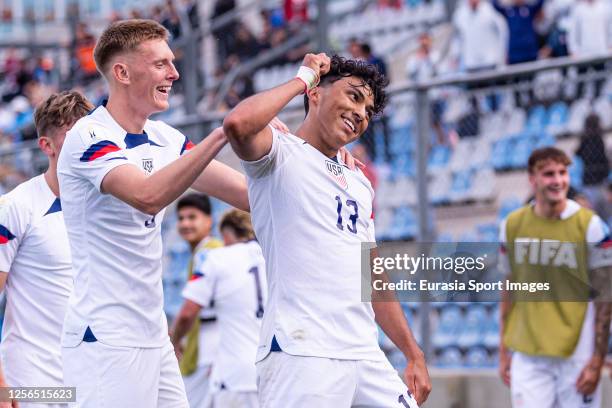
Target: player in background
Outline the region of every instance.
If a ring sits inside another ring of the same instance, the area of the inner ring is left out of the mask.
[[[40,148],[48,158],[49,166],[45,173],[28,180],[0,198],[0,291],[5,290],[7,302],[0,346],[0,387],[22,387],[63,386],[60,340],[63,319],[72,287],[72,274],[70,250],[62,213],[56,169],[58,157],[67,131],[80,118],[86,115],[93,107],[79,92],[63,92],[50,96],[37,107],[34,118]],[[41,405],[22,402],[21,407],[40,407]],[[2,408],[10,407],[12,403],[0,402]]]
[[[205,307],[187,334],[182,356],[179,360],[179,364],[185,385],[188,400],[191,407],[201,407],[207,395],[214,356],[217,354],[219,339],[219,330],[215,312],[212,304]],[[210,236],[212,224],[210,199],[205,195],[197,193],[189,193],[180,198],[176,207],[178,221],[177,225],[178,233],[191,246],[192,256],[189,265],[187,280],[197,277],[193,274],[205,260],[211,250],[223,246],[221,241]]]
[[[349,170],[338,156],[339,149],[362,136],[374,114],[381,113],[386,102],[385,87],[388,81],[369,63],[322,55],[307,54],[294,80],[246,99],[225,117],[224,129],[247,174],[253,225],[265,257],[270,291],[257,356],[259,402],[267,408],[303,406],[331,407],[346,406],[391,407],[414,407],[426,399],[431,387],[424,357],[413,336],[398,301],[362,302],[361,243],[375,241],[372,213],[373,190],[362,172]],[[305,92],[307,117],[294,135],[283,134],[267,125],[292,99]],[[379,347],[376,322],[406,356],[408,363],[405,373],[407,385],[403,383]]]
[[[77,402],[80,407],[187,407],[188,403],[176,356],[168,335],[167,321],[163,310],[161,221],[166,207],[190,187],[228,202],[235,207],[247,209],[248,203],[245,178],[240,173],[212,159],[227,142],[222,129],[216,129],[196,146],[177,130],[162,122],[148,119],[151,114],[166,110],[173,82],[179,77],[173,62],[174,56],[168,45],[168,31],[153,20],[123,20],[109,25],[100,36],[93,53],[97,66],[109,86],[109,100],[77,122],[67,135],[58,162],[58,174],[66,227],[73,259],[74,283],[63,326],[62,351],[65,384],[77,387]]]
[[[510,214],[501,224],[500,239],[502,243],[501,266],[512,281],[525,282],[541,281],[536,276],[543,276],[559,294],[589,285],[607,295],[589,302],[586,295],[582,299],[558,298],[547,301],[529,302],[510,298],[509,292],[504,294],[501,310],[500,372],[504,382],[510,386],[513,406],[527,408],[593,408],[601,406],[601,389],[598,385],[608,346],[611,307],[609,295],[612,257],[605,255],[612,243],[607,225],[592,211],[567,198],[570,183],[568,167],[571,162],[565,153],[553,146],[534,151],[528,161],[529,181],[535,193],[535,201]]]
[[[249,215],[242,211],[234,209],[225,214],[220,222],[220,229],[226,247],[210,251],[205,261],[194,266],[194,279],[187,284],[183,292],[185,301],[175,321],[171,337],[176,350],[180,353],[180,342],[199,315],[201,310],[206,309],[213,301],[218,320],[220,332],[219,348],[214,357],[211,393],[212,406],[226,408],[258,408],[255,362],[259,336],[267,293],[264,261],[260,246],[256,241]]]

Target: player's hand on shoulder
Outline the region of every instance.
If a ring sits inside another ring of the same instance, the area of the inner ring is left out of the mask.
[[[270,122],[270,126],[283,133],[290,133],[290,130],[287,125],[283,122],[277,117],[276,117]]]
[[[359,168],[363,170],[365,168],[365,164],[360,161],[353,156],[349,151],[349,150],[344,147],[342,147],[339,151],[341,160],[352,170]]]
[[[324,53],[314,54],[310,53],[306,54],[303,60],[302,65],[307,67],[313,70],[317,74],[319,78],[326,74],[330,71],[331,63],[331,58]]]

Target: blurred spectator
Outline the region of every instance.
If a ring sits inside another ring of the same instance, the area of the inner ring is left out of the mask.
[[[383,139],[383,160],[388,163],[391,161],[391,156],[389,142],[389,138],[390,132],[388,126],[388,119],[383,112],[380,116],[372,118],[368,127],[362,138],[363,141],[368,150],[369,155],[376,161],[377,157],[376,134],[381,135]],[[373,54],[370,45],[367,43],[361,43],[361,51],[362,59],[371,64],[377,67],[379,72],[386,76],[387,74],[387,70],[385,62],[379,57]]]
[[[419,48],[413,57],[409,59],[406,70],[409,80],[415,82],[424,81],[432,78],[437,75],[437,66],[440,61],[440,55],[437,53],[432,51],[432,40],[431,35],[427,32],[422,32],[419,37]]]
[[[431,35],[427,32],[423,32],[419,37],[419,48],[413,57],[409,59],[406,69],[408,79],[413,82],[419,82],[428,80],[434,77],[438,74],[438,65],[440,61],[440,57],[439,53],[432,51],[432,40]],[[431,111],[431,118],[432,126],[436,134],[439,144],[446,144],[447,140],[445,133],[442,126],[443,101],[436,97],[435,89],[429,92],[431,103],[430,109]]]
[[[95,62],[93,57],[93,53],[97,39],[89,31],[86,24],[82,22],[77,24],[73,39],[74,60],[73,63],[73,77],[79,84],[87,83],[94,79],[98,78],[98,74]]]
[[[608,0],[580,0],[575,2],[570,16],[568,32],[568,44],[570,54],[574,56],[586,56],[603,54],[609,51],[612,47],[612,7]]]
[[[511,5],[502,5],[500,0],[492,0],[492,4],[497,11],[504,16],[507,22],[509,30],[507,64],[515,64],[533,61],[537,60],[539,47],[538,42],[538,36],[535,30],[534,21],[536,17],[542,9],[545,0],[538,0],[533,4],[527,4],[526,0],[512,0]]]
[[[378,0],[377,4],[378,8],[383,9],[387,8],[388,9],[400,9],[404,6],[402,0]]]
[[[559,57],[563,57],[568,55],[568,40],[567,35],[569,24],[569,18],[571,10],[575,0],[549,0],[545,3],[544,10],[544,20],[546,35],[546,39],[544,47],[540,51],[540,58]]]
[[[162,13],[162,19],[160,22],[169,32],[171,36],[171,39],[179,39],[182,33],[181,28],[181,23],[179,15],[177,10],[174,4],[173,0],[166,0],[165,7]]]
[[[255,57],[261,49],[261,46],[255,37],[249,29],[244,23],[240,22],[237,26],[236,30],[234,43],[231,48],[230,54],[234,54],[242,61]]]
[[[220,27],[214,29],[212,33],[216,40],[219,60],[221,62],[225,60],[229,54],[235,31],[237,22],[233,20]],[[235,0],[217,0],[215,4],[211,18],[213,22],[217,18],[229,12],[233,11],[236,7]]]
[[[468,0],[457,8],[453,16],[453,25],[457,35],[455,36],[458,43],[458,51],[463,69],[470,72],[494,68],[505,63],[508,40],[508,28],[502,16],[494,9],[490,3],[479,0]]]
[[[200,19],[197,0],[183,0],[182,7],[188,19],[190,25],[192,29],[197,30],[200,26]]]
[[[383,59],[373,54],[369,43],[365,42],[361,44],[361,49],[364,60],[371,64],[375,65],[380,73],[387,76],[387,71],[386,64]]]
[[[603,130],[601,126],[600,117],[596,114],[590,114],[585,120],[584,128],[579,147],[576,152],[576,155],[581,158],[584,164],[583,181],[584,186],[583,191],[593,206],[594,210],[605,218],[607,218],[607,210],[603,191],[604,184],[607,180],[610,169],[610,164],[606,152],[605,144],[603,140]]]
[[[290,24],[298,24],[303,23],[308,21],[308,0],[284,0],[284,13],[285,21]]]
[[[351,58],[356,59],[364,59],[364,56],[361,43],[360,42],[357,38],[353,37],[351,38],[350,38],[347,46],[347,50],[351,57]]]

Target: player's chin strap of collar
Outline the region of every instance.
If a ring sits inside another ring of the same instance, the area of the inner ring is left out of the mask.
[[[295,78],[301,80],[305,85],[304,94],[310,90],[318,85],[320,80],[319,75],[312,69],[306,66],[301,66],[298,71]]]

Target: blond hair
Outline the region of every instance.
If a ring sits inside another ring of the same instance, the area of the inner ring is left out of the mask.
[[[255,239],[255,234],[252,225],[250,215],[246,212],[236,209],[232,209],[224,214],[219,225],[219,230],[221,231],[225,228],[229,228],[233,230],[237,238],[250,240]]]
[[[115,22],[111,24],[104,30],[97,43],[94,50],[94,60],[99,71],[104,75],[108,68],[109,62],[117,55],[136,50],[141,43],[151,40],[161,40],[168,41],[169,35],[169,31],[159,23],[153,20],[137,19],[129,19]]]
[[[64,91],[60,93],[53,94],[39,104],[35,111],[34,118],[35,125],[38,136],[49,136],[59,129],[65,126],[71,127],[77,120],[87,115],[94,107],[82,94],[76,91]]]

